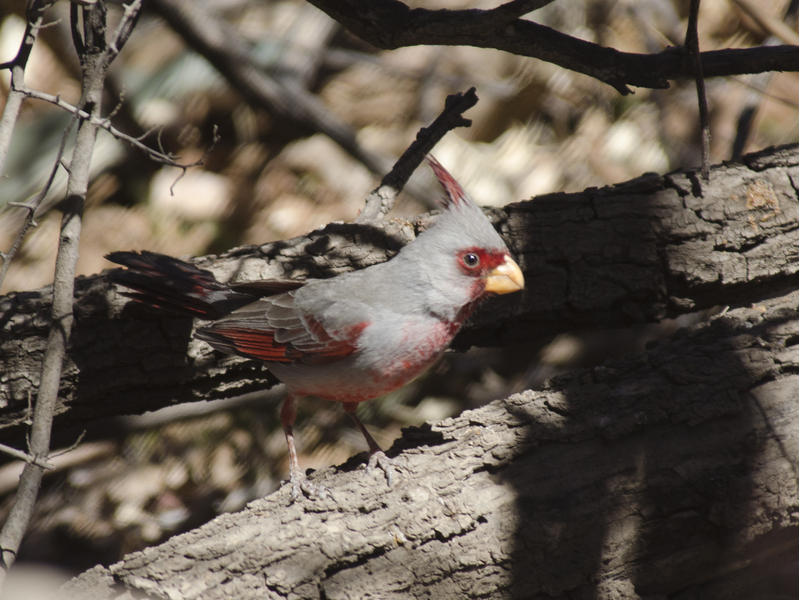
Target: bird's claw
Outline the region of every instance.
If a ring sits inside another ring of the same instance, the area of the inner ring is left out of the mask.
[[[311,482],[306,475],[299,470],[292,470],[290,474],[291,494],[291,498],[292,502],[297,501],[303,494],[310,498],[326,499],[328,495],[328,491],[326,487],[320,484]]]
[[[405,468],[405,460],[401,457],[390,458],[381,450],[371,454],[366,469],[368,474],[378,467],[385,473],[388,487],[392,487],[396,477],[397,469]]]

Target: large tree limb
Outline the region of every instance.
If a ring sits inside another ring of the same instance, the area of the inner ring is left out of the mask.
[[[575,38],[529,20],[516,17],[501,6],[491,10],[433,10],[420,8],[412,9],[399,0],[308,0],[360,38],[380,48],[387,49],[419,45],[457,45],[499,49],[518,55],[536,58],[597,79],[614,87],[622,94],[631,93],[629,86],[649,88],[667,88],[669,80],[694,78],[693,61],[687,61],[681,49],[675,48],[653,55],[624,52]],[[700,53],[705,77],[727,76],[768,71],[796,71],[798,66],[799,46],[783,46],[711,51]]]
[[[743,162],[713,167],[709,182],[701,182],[694,171],[646,176],[611,188],[591,189],[579,194],[553,194],[491,212],[523,270],[528,285],[523,293],[489,301],[457,339],[454,346],[501,345],[588,327],[619,327],[716,305],[739,305],[789,290],[799,279],[799,202],[794,182],[799,176],[799,146],[787,146],[744,157]],[[273,381],[264,367],[253,361],[219,355],[202,343],[191,340],[191,321],[127,302],[116,293],[103,275],[78,280],[76,287],[76,325],[62,379],[56,426],[76,424],[111,415],[139,413],[180,402],[231,397],[269,387]],[[202,267],[214,269],[221,278],[242,280],[275,277],[326,277],[386,260],[414,235],[414,228],[427,226],[430,217],[424,215],[411,223],[395,220],[379,224],[332,224],[305,237],[231,251],[224,255],[197,260]],[[18,438],[27,417],[28,397],[38,388],[37,370],[49,326],[48,313],[51,291],[46,288],[0,298],[0,361],[4,366],[0,381],[0,442]]]
[[[556,379],[542,392],[526,392],[430,426],[408,429],[394,447],[409,465],[394,489],[387,489],[384,478],[355,468],[356,460],[312,476],[331,490],[332,499],[289,503],[289,487],[251,504],[241,513],[222,516],[200,528],[128,557],[109,568],[96,567],[62,589],[62,598],[148,597],[177,599],[378,598],[662,598],[669,597],[714,599],[794,596],[799,589],[795,576],[799,562],[799,415],[798,292],[749,308],[738,309],[636,355]]]

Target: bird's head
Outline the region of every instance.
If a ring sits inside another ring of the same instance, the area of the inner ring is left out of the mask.
[[[524,278],[521,270],[511,256],[506,245],[482,210],[435,158],[428,156],[427,160],[447,195],[440,203],[444,210],[431,227],[420,235],[414,243],[406,247],[407,251],[416,254],[425,268],[425,282],[432,285],[437,292],[436,297],[441,304],[441,311],[458,309],[490,295],[510,293],[524,289]]]

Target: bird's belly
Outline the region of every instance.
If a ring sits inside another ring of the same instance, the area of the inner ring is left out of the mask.
[[[440,357],[443,350],[435,356],[427,357],[423,360],[402,360],[384,370],[369,368],[357,368],[357,364],[341,364],[349,362],[357,363],[357,359],[352,361],[348,360],[321,366],[270,364],[269,367],[277,378],[287,385],[294,394],[301,396],[316,396],[328,400],[351,403],[363,402],[396,390],[413,380],[430,368]]]
[[[402,336],[388,353],[384,349],[378,352],[359,351],[343,360],[323,365],[311,365],[299,363],[285,364],[267,364],[274,375],[284,383],[295,395],[310,395],[334,401],[356,403],[372,399],[396,390],[420,376],[439,360],[454,336],[449,328],[435,327],[432,335],[429,327],[424,338],[413,335]]]

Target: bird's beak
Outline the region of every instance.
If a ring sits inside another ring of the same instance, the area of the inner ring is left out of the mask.
[[[504,294],[518,291],[524,288],[524,278],[521,270],[517,263],[509,256],[505,256],[505,261],[487,273],[485,280],[485,292],[490,292],[498,294]]]

